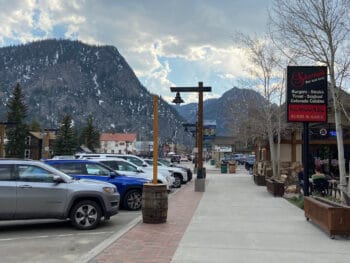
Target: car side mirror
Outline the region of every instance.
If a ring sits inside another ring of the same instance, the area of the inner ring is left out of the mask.
[[[57,175],[54,175],[53,178],[53,182],[57,184],[62,183],[64,183],[65,182],[63,178]]]
[[[139,167],[138,166],[136,171],[139,173],[142,173],[144,171]]]
[[[116,178],[114,177],[118,176],[118,173],[114,171],[111,171],[110,173],[110,177],[112,178]]]

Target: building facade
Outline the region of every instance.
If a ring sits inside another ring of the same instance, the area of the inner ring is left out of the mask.
[[[100,136],[100,146],[101,148],[97,152],[104,153],[128,154],[132,154],[136,152],[136,140],[137,136],[136,133],[102,133]]]

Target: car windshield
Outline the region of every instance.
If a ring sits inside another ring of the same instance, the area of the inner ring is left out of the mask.
[[[159,159],[159,163],[160,162],[165,165],[167,166],[171,166],[171,163],[168,161],[164,159]]]
[[[128,160],[126,161],[129,161],[137,165],[138,166],[142,166],[143,164],[142,160],[138,159],[138,158],[130,156],[129,155],[126,159]]]
[[[145,160],[146,163],[150,165],[153,165],[153,161],[151,160]]]
[[[62,177],[66,182],[70,182],[74,181],[73,177],[70,176],[57,169],[50,165],[44,164],[46,163],[40,163],[40,166],[45,169],[48,170],[54,174],[56,174]]]
[[[105,160],[107,161],[102,161],[100,162],[110,167],[115,170],[122,171],[128,171],[137,172],[137,167],[136,167],[129,163],[121,161],[116,161],[110,160],[112,161]]]

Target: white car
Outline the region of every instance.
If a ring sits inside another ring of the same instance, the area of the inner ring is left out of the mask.
[[[115,154],[109,153],[111,154],[105,153],[107,154],[93,153],[82,153],[80,154],[76,154],[75,157],[80,159],[83,158],[91,159],[94,158],[120,158],[128,161],[134,164],[142,169],[142,170],[151,172],[153,175],[153,165],[149,165],[145,160],[135,155],[127,154]],[[177,173],[176,176],[172,173],[174,169],[162,166],[158,166],[158,174],[162,174],[166,176],[170,174],[173,178],[173,181],[172,186],[176,188],[181,187],[181,184],[183,181],[181,174]],[[186,183],[187,181],[187,175],[186,177]]]
[[[140,178],[144,178],[149,180],[153,180],[153,172],[147,171],[126,160],[120,158],[116,158],[106,157],[104,158],[87,158],[90,160],[99,162],[104,164],[110,167],[117,172],[123,175],[128,176],[136,177]],[[173,177],[169,175],[165,175],[161,173],[158,173],[157,176],[158,182],[166,185],[167,186],[167,190],[171,190],[171,186],[173,185],[174,181]]]
[[[173,175],[175,179],[174,187],[178,187],[182,185],[180,184],[184,184],[188,182],[188,178],[187,171],[184,169],[178,167],[174,167],[166,166],[160,162],[158,160],[158,169],[167,169],[172,172]],[[144,159],[144,161],[150,165],[154,164],[153,163],[153,160],[151,159]]]

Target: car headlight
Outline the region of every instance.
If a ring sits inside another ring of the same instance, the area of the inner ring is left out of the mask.
[[[103,187],[103,191],[106,193],[112,194],[116,192],[116,188],[110,187]]]

